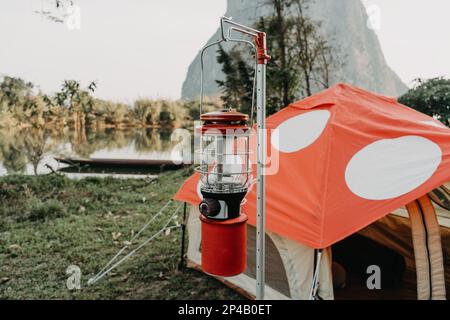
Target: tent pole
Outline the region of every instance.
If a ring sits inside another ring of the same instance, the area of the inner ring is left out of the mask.
[[[183,221],[181,225],[181,243],[180,258],[179,269],[182,269],[185,265],[185,259],[184,255],[185,245],[186,222],[187,208],[187,204],[185,201],[183,211]]]
[[[264,33],[261,33],[257,43],[259,57],[257,71],[257,239],[256,262],[256,300],[264,300],[265,290],[265,177],[266,147],[266,66],[268,58],[266,50],[266,39]]]
[[[309,297],[309,300],[315,300],[317,296],[319,287],[319,280],[321,261],[323,249],[319,249],[318,250],[314,250],[314,264],[313,279]]]

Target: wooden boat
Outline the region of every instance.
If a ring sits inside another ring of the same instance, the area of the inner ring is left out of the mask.
[[[81,167],[79,166],[118,168],[130,168],[151,169],[170,170],[174,170],[182,168],[185,164],[177,164],[169,160],[157,160],[135,159],[102,159],[98,158],[92,159],[70,158],[61,158],[55,157],[54,159],[59,162],[64,164]]]

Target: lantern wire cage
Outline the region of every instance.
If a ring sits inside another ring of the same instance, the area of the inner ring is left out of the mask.
[[[201,137],[200,150],[195,151],[200,155],[200,165],[195,169],[201,175],[201,190],[206,192],[215,193],[238,193],[247,191],[252,171],[250,163],[250,150],[249,146],[250,130],[243,133],[235,134],[228,133],[219,135],[209,134],[203,134]]]

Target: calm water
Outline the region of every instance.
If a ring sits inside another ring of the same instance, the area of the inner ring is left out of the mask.
[[[0,131],[0,176],[17,173],[30,175],[50,173],[52,169],[57,170],[67,166],[57,162],[53,157],[59,157],[129,159],[170,159],[175,154],[174,150],[175,142],[171,141],[172,130],[144,129],[116,130],[109,130],[93,132],[78,132],[69,130],[25,129],[17,132]]]

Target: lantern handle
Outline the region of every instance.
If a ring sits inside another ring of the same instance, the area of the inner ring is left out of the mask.
[[[225,23],[235,27],[241,32],[256,38],[262,32],[247,26],[232,21],[232,17],[221,16],[221,29],[222,39],[226,41],[226,39],[224,31],[224,27]]]
[[[251,105],[250,124],[250,128],[253,128],[254,122],[255,104],[255,100],[257,80],[257,68],[258,64],[257,49],[256,45],[250,41],[242,39],[240,39],[232,38],[231,35],[232,31],[237,31],[241,32],[245,34],[251,34],[235,27],[232,27],[228,30],[227,41],[238,43],[242,43],[247,44],[251,46],[253,50],[255,60],[254,69],[254,73],[252,91]]]
[[[200,56],[200,64],[201,68],[200,83],[201,88],[200,95],[200,116],[202,113],[203,106],[204,88],[203,82],[204,68],[204,54],[206,50],[213,46],[218,45],[221,43],[227,41],[223,39],[221,39],[216,41],[206,45],[206,46],[202,48]]]
[[[258,61],[258,54],[256,45],[250,41],[242,39],[231,38],[232,31],[240,32],[241,33],[250,36],[257,40],[261,32],[254,29],[232,21],[231,17],[222,16],[220,20],[221,38],[220,39],[208,44],[202,48],[200,56],[200,68],[201,66],[200,84],[201,88],[200,93],[200,116],[203,112],[204,94],[204,55],[206,50],[214,46],[219,45],[223,42],[229,42],[242,43],[250,45],[254,51],[255,59],[254,78],[253,82],[252,97],[250,121],[252,128],[254,123],[255,102],[256,86],[256,77]],[[232,26],[228,29],[227,35],[225,32],[225,23]]]

